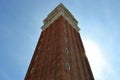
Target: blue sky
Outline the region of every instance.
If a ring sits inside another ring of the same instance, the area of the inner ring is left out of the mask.
[[[37,43],[39,37],[41,32],[41,29],[40,29],[43,24],[43,22],[42,22],[45,18],[58,4],[62,2],[74,16],[78,21],[80,23],[78,24],[81,29],[80,31],[81,35],[86,51],[86,53],[90,62],[91,67],[93,71],[94,76],[96,80],[120,80],[119,73],[120,75],[120,58],[119,60],[120,52],[119,46],[120,36],[119,38],[120,33],[119,29],[120,29],[119,25],[120,23],[120,4],[119,6],[120,1],[118,0],[0,0],[0,53],[0,80],[23,80],[27,71],[30,61]]]

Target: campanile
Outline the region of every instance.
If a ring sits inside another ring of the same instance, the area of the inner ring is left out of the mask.
[[[79,29],[77,20],[74,17],[65,6],[61,3],[47,16],[44,21],[44,25],[40,28],[42,28],[42,32],[36,47],[30,64],[24,80],[94,80],[94,79],[89,63],[85,53],[84,47],[79,32],[80,29]]]

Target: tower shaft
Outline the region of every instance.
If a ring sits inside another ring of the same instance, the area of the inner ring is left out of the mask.
[[[79,33],[79,29],[77,26],[77,22],[67,9],[61,4],[54,10],[52,11],[44,21],[44,24],[42,28],[43,30],[39,39],[34,53],[29,67],[27,73],[25,77],[25,80],[94,80],[94,78],[87,58],[85,52],[81,38]]]

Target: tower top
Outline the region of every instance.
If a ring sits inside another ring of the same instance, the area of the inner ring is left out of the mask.
[[[44,21],[44,25],[40,28],[42,28],[42,30],[44,30],[53,22],[60,16],[62,15],[64,18],[65,19],[67,20],[69,24],[71,24],[74,29],[78,31],[80,30],[78,26],[78,22],[70,12],[61,2],[52,12],[48,14],[48,16],[44,19],[43,23]]]

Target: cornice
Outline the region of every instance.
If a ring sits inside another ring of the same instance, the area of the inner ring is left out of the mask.
[[[78,31],[80,30],[78,26],[78,22],[74,17],[65,6],[61,3],[49,14],[48,15],[44,20],[44,22],[43,20],[44,24],[41,28],[43,29],[41,30],[44,30],[53,22],[60,16],[62,15],[68,22],[68,23],[72,25],[73,28]]]

